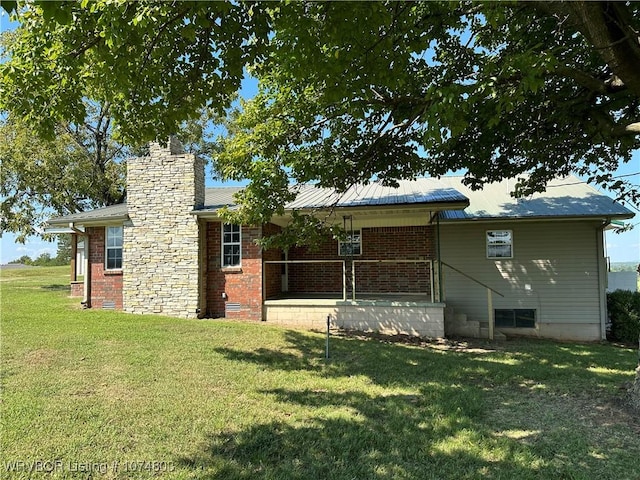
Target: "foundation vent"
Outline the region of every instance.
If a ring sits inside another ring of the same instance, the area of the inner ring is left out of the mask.
[[[115,308],[115,301],[103,301],[102,307],[103,309],[114,310]]]
[[[241,307],[240,303],[235,303],[227,302],[225,305],[225,311],[228,312],[239,312],[241,308]]]

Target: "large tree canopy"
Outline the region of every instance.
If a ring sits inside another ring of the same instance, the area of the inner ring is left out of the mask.
[[[463,168],[471,186],[528,173],[519,187],[520,194],[543,189],[548,178],[572,172],[588,175],[592,181],[618,192],[619,197],[638,204],[638,188],[610,174],[640,146],[640,4],[632,2],[535,2],[515,3],[293,2],[289,3],[123,2],[19,2],[15,8],[20,22],[16,42],[6,53],[8,61],[0,67],[3,81],[0,108],[10,111],[49,135],[60,121],[80,122],[85,116],[84,98],[109,102],[120,136],[130,142],[166,137],[205,106],[219,113],[228,108],[247,70],[261,81],[258,96],[231,113],[216,165],[222,178],[251,179],[238,220],[259,222],[278,210],[289,197],[288,183],[312,181],[339,189],[375,178],[388,182],[423,174],[438,175]]]
[[[92,105],[89,110],[88,120],[80,125],[58,124],[54,131],[55,137],[50,140],[39,138],[30,126],[13,115],[0,120],[0,212],[2,216],[0,224],[0,235],[6,231],[14,232],[18,241],[24,241],[28,236],[40,233],[39,227],[49,216],[74,213],[97,207],[121,202],[124,197],[125,180],[123,159],[130,151],[110,138],[108,107]]]

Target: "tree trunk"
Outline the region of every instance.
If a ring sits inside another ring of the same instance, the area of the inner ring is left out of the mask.
[[[640,96],[640,45],[637,34],[631,24],[632,16],[627,5],[621,2],[602,2],[581,1],[577,2],[568,2],[567,7],[574,12],[577,27],[590,41],[598,53],[629,90]]]

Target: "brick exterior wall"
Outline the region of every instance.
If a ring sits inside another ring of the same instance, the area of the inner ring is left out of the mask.
[[[110,308],[123,309],[123,275],[121,270],[117,270],[109,271],[105,270],[105,227],[87,227],[86,232],[89,236],[89,261],[91,273],[91,296],[90,303],[92,308]]]
[[[381,227],[361,229],[362,254],[352,258],[355,260],[431,259],[435,257],[435,235],[433,226],[413,226],[409,227]],[[383,264],[356,264],[356,291],[364,293],[428,293],[430,286],[430,275],[429,266],[425,263],[385,263]],[[288,281],[289,293],[329,293],[338,294],[342,292],[342,268],[340,264],[289,264]],[[347,292],[351,293],[351,274],[350,257],[342,257],[338,255],[338,241],[333,239],[328,239],[314,250],[304,247],[292,247],[289,252],[289,260],[347,260]]]
[[[75,282],[71,282],[71,291],[70,296],[75,297],[83,297],[84,295],[84,282],[82,281],[73,281]]]
[[[166,149],[154,143],[150,147],[150,156],[128,159],[127,164],[127,204],[130,221],[124,227],[123,290],[123,305],[125,311],[133,313],[158,313],[176,317],[193,318],[198,316],[201,309],[199,227],[198,219],[190,212],[204,204],[204,162],[195,155],[182,153],[182,148],[177,140],[171,139]]]
[[[206,227],[206,252],[207,312],[208,316],[257,320],[262,320],[262,250],[255,242],[262,234],[262,227],[243,226],[241,230],[241,267],[222,267],[221,249],[222,245],[222,222],[207,222]],[[229,308],[234,304],[239,304],[238,310]],[[226,293],[227,299],[223,298],[222,293]]]

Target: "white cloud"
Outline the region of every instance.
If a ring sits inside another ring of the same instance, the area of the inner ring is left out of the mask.
[[[23,244],[15,242],[15,235],[11,233],[4,233],[0,241],[0,264],[5,264],[26,255],[33,259],[44,253],[48,253],[55,257],[57,251],[57,242],[48,242],[35,237],[28,240]]]

